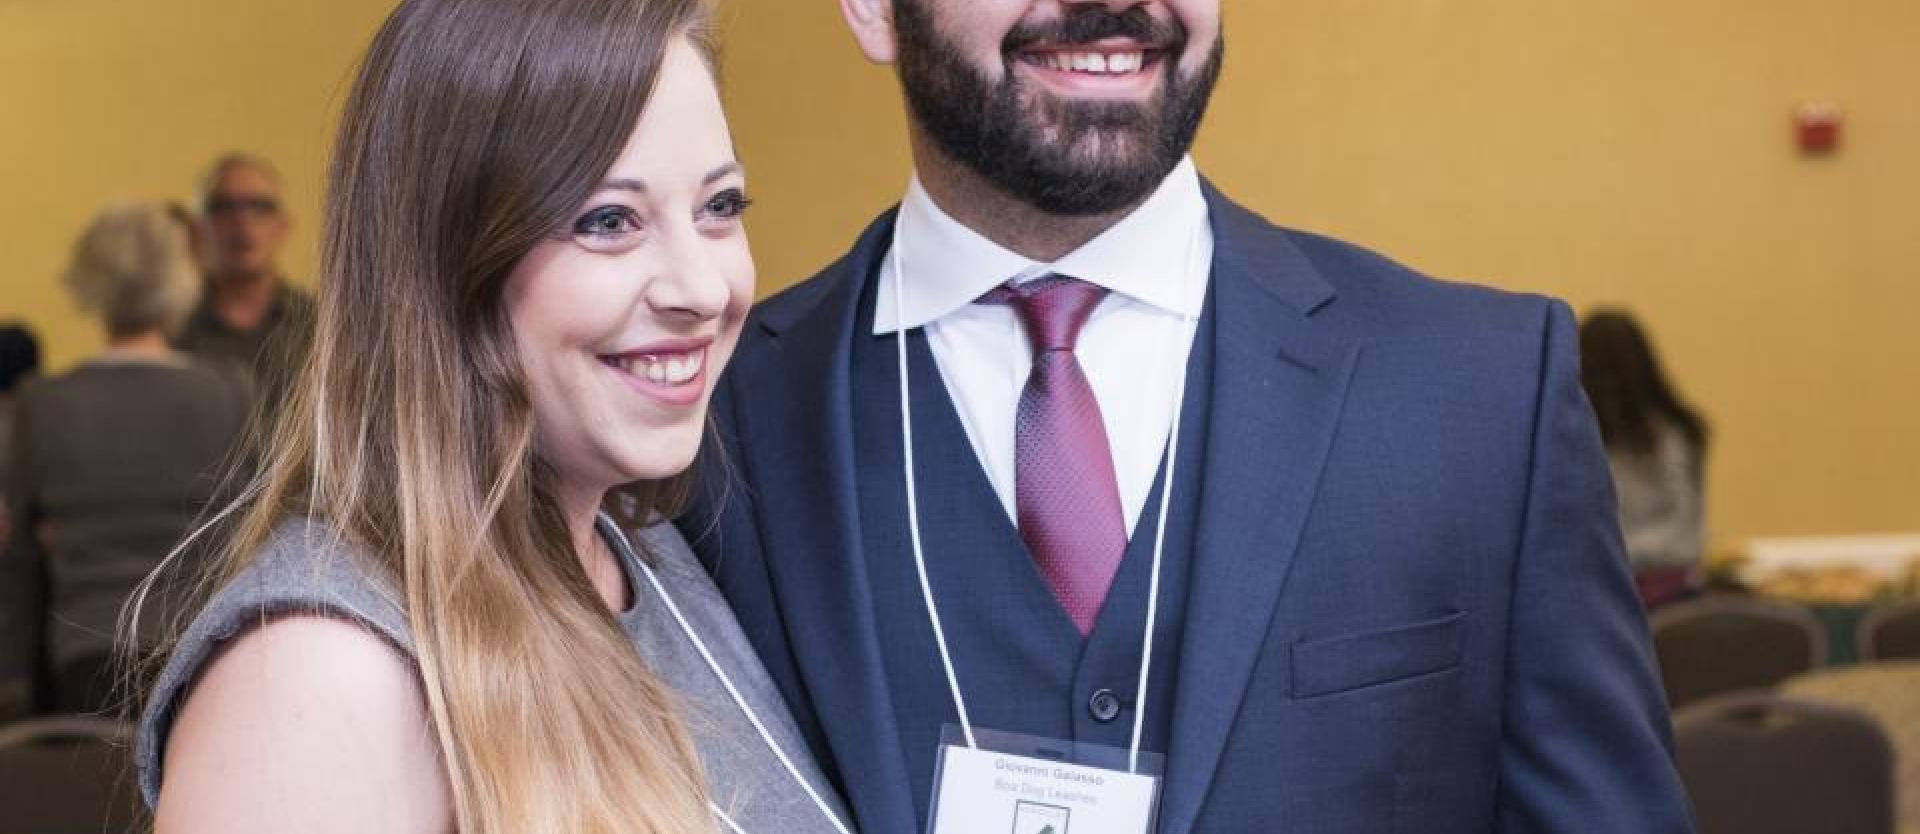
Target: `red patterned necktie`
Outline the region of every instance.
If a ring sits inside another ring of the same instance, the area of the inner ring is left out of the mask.
[[[1074,352],[1080,330],[1107,291],[1102,287],[1070,277],[1049,276],[1017,286],[1001,286],[981,297],[981,303],[1011,304],[1021,319],[1033,347],[1033,365],[1018,404],[1015,436],[1017,525],[1043,578],[1084,637],[1090,633],[1126,548],[1126,535],[1110,446],[1098,402]]]

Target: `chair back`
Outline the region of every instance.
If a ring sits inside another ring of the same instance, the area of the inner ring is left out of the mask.
[[[1718,694],[1774,685],[1793,675],[1824,664],[1827,640],[1824,627],[1808,610],[1790,604],[1744,597],[1711,596],[1662,608],[1651,619],[1653,638],[1670,705],[1675,708]]]
[[[1920,600],[1908,600],[1880,605],[1872,610],[1861,620],[1856,632],[1858,653],[1861,660],[1920,659]]]
[[[131,728],[126,722],[80,717],[33,718],[0,727],[0,809],[5,809],[5,831],[26,834],[114,834],[131,831],[144,814],[128,756]]]
[[[1693,801],[1699,834],[1892,834],[1896,831],[1894,754],[1884,731],[1870,716],[1851,708],[1797,701],[1762,692],[1734,694],[1693,704],[1675,715],[1676,757],[1680,773]]]

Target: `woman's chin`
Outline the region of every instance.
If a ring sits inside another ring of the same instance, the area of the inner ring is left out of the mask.
[[[627,455],[622,469],[626,482],[640,482],[665,480],[682,474],[690,468],[698,452],[700,435],[695,431],[689,439],[683,442],[670,442],[651,444],[643,449],[634,449]]]

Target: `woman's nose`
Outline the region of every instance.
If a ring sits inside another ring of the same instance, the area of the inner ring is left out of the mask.
[[[704,238],[694,230],[677,239],[670,248],[666,264],[649,284],[646,296],[647,303],[658,313],[673,315],[697,321],[703,321],[719,317],[730,303],[732,290],[714,252],[715,243]]]

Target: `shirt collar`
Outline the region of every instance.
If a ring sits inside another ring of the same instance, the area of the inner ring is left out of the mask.
[[[1208,210],[1196,168],[1190,158],[1184,158],[1140,207],[1084,245],[1052,264],[1033,261],[998,245],[946,214],[930,197],[916,176],[910,183],[897,217],[896,248],[883,262],[873,332],[882,335],[896,330],[893,270],[896,257],[907,289],[899,314],[908,328],[923,326],[966,306],[995,286],[1056,274],[1080,278],[1172,314],[1197,318],[1204,298],[1205,281],[1182,281],[1191,269],[1204,272],[1211,253],[1211,231],[1207,221]]]

